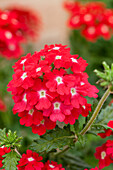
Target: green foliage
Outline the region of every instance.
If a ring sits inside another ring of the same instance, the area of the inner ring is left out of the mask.
[[[62,159],[65,164],[66,166],[67,164],[67,170],[82,170],[86,168],[92,168],[86,163],[84,162],[86,161],[84,161],[80,158],[76,156],[72,155],[74,154],[67,153],[63,155],[62,154]]]
[[[69,128],[62,129],[58,128],[57,128],[56,129],[49,132],[44,135],[37,140],[34,140],[33,144],[29,147],[33,150],[40,153],[41,152],[47,152],[51,151],[55,149],[59,149],[62,150],[64,146],[69,145],[67,146],[71,146],[74,145],[73,140],[75,137],[72,132],[69,131]]]
[[[6,133],[6,129],[2,129],[4,130],[0,129],[0,146],[6,145],[4,146],[13,148],[17,147],[20,147],[21,145],[20,144],[22,137],[18,137],[16,131],[14,133],[10,131],[12,130],[8,130],[8,133]]]
[[[8,153],[3,156],[4,158],[2,162],[3,162],[3,168],[6,170],[16,170],[17,169],[16,165],[17,166],[19,160],[19,156],[18,155],[15,151],[12,151]]]
[[[95,124],[98,124],[107,125],[107,123],[111,120],[113,120],[113,103],[111,106],[107,106],[104,110],[103,108],[102,110],[97,118],[95,122]]]
[[[109,64],[108,66],[106,62],[103,62],[104,72],[101,72],[97,70],[93,71],[95,72],[97,76],[101,78],[99,81],[100,85],[105,87],[112,86],[113,88],[113,62],[111,65],[111,70],[109,66]]]
[[[97,133],[101,133],[105,131],[103,130],[106,129],[106,130],[109,129],[113,130],[113,129],[108,126],[107,125],[110,120],[113,120],[113,103],[111,106],[107,106],[104,110],[103,108],[96,120],[94,124],[92,125],[91,129],[92,130],[87,133],[93,133],[91,134],[97,135]]]

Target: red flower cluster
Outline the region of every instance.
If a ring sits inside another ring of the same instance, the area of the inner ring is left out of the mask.
[[[88,40],[93,42],[97,40],[98,38],[102,36],[105,39],[110,39],[112,34],[113,34],[113,9],[107,9],[104,3],[98,2],[91,2],[83,4],[79,2],[66,2],[65,4],[65,8],[70,12],[71,16],[68,22],[68,26],[73,29],[79,29],[81,30],[81,34]]]
[[[102,169],[107,166],[109,166],[112,162],[113,164],[113,140],[106,140],[108,141],[101,146],[96,148],[96,152],[95,155],[96,159],[99,159],[99,168]]]
[[[4,158],[2,156],[10,152],[11,151],[10,148],[4,147],[0,147],[0,167],[1,169],[3,165],[2,162]]]
[[[64,167],[63,169],[61,164],[57,164],[57,162],[51,161],[50,163],[49,159],[45,164],[42,162],[43,157],[41,156],[39,156],[39,154],[35,152],[30,151],[32,150],[28,150],[27,149],[26,154],[23,154],[18,163],[17,168],[19,170],[65,170]],[[3,166],[2,161],[3,161],[3,157],[2,156],[10,152],[11,152],[10,147],[9,149],[6,147],[0,147],[0,168],[4,167]]]
[[[33,133],[37,133],[42,136],[46,132],[46,128],[48,130],[55,128],[56,124],[56,121],[67,123],[74,124],[76,119],[78,119],[80,114],[85,117],[88,115],[91,110],[91,104],[88,104],[85,96],[93,97],[96,98],[98,90],[95,86],[91,85],[88,81],[88,75],[84,72],[87,65],[86,61],[81,58],[77,59],[78,55],[70,55],[70,48],[66,48],[66,46],[60,45],[45,45],[45,48],[39,52],[35,52],[32,56],[29,53],[27,56],[23,57],[13,66],[15,73],[13,76],[13,80],[8,84],[9,89],[7,90],[12,91],[13,99],[15,103],[13,110],[14,114],[18,112],[18,116],[21,117],[20,121],[20,125],[31,126]]]
[[[5,112],[6,110],[6,106],[4,102],[3,103],[2,99],[0,99],[0,111]]]
[[[34,39],[35,36],[36,38],[36,32],[38,31],[40,22],[38,17],[31,11],[25,9],[19,8],[17,8],[13,7],[15,8],[10,8],[6,10],[2,11],[1,9],[0,14],[0,53],[1,55],[6,57],[7,58],[17,58],[21,55],[23,51],[21,45],[23,44],[21,43],[26,43],[30,37],[31,38]]]

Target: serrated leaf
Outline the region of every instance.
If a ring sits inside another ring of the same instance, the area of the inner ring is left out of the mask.
[[[74,138],[73,133],[69,131],[69,128],[62,129],[56,128],[57,129],[53,130],[46,134],[41,137],[40,138],[40,139],[34,141],[33,144],[29,147],[33,150],[39,152],[45,152],[43,151],[47,152],[51,151],[51,150],[59,148],[61,150],[62,150],[64,146],[69,145],[67,146],[75,145],[73,144],[73,140],[75,137]]]
[[[3,164],[3,168],[6,170],[16,170],[17,169],[16,165],[17,166],[19,159],[18,154],[16,152],[12,151],[8,153],[3,156],[5,157],[3,161],[2,160]]]
[[[4,128],[5,129],[0,129],[0,143],[5,139],[6,133],[6,129]]]
[[[95,124],[107,125],[107,123],[111,120],[113,120],[113,103],[111,106],[107,106],[104,110],[103,108],[102,110],[97,118],[95,122]]]

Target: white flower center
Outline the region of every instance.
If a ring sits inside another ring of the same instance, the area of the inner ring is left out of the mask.
[[[6,31],[5,34],[5,35],[7,39],[11,39],[12,37],[12,33],[10,31]]]
[[[42,91],[39,91],[40,98],[45,98],[46,96],[46,91],[44,90],[40,90]]]
[[[85,84],[86,83],[82,82],[80,84],[81,86]]]
[[[80,16],[75,16],[72,18],[72,22],[75,24],[78,24],[80,20]]]
[[[34,158],[30,157],[28,159],[29,163],[30,162],[34,161]]]
[[[55,166],[51,164],[49,164],[50,169],[51,168],[55,168]]]
[[[59,50],[61,48],[59,47],[54,47],[53,50]]]
[[[83,106],[83,109],[87,109],[86,108],[83,104],[82,108]]]
[[[25,60],[22,60],[20,64],[24,64],[27,59],[23,59]]]
[[[92,17],[90,14],[86,14],[84,17],[84,19],[86,22],[91,21]]]
[[[109,30],[108,26],[104,24],[105,25],[102,25],[101,29],[102,33],[108,33],[109,31]]]
[[[58,84],[58,85],[63,83],[62,79],[59,75],[56,79],[56,80]]]
[[[32,109],[27,113],[32,116],[34,111],[34,109]]]
[[[95,27],[91,26],[93,27],[89,27],[87,31],[88,31],[88,33],[92,35],[95,34],[96,30],[95,31]]]
[[[113,23],[113,16],[110,16],[108,19],[108,20],[112,25]]]
[[[17,47],[13,44],[11,44],[8,46],[9,50],[14,51],[16,48]]]
[[[59,102],[55,102],[54,104],[54,108],[55,110],[60,109],[60,103]]]
[[[0,19],[7,20],[8,16],[7,14],[2,14],[0,17],[2,18]]]
[[[26,102],[27,102],[26,94],[24,94],[23,101]]]
[[[75,88],[71,88],[71,93],[73,97],[75,95],[76,93],[77,95],[76,90]]]
[[[36,70],[36,72],[39,72],[41,69],[41,67],[38,67]]]
[[[63,57],[58,55],[54,58],[57,59],[61,59]]]
[[[77,59],[71,58],[72,62],[78,63]]]
[[[21,77],[23,80],[27,77],[27,73],[26,72],[24,73],[23,74]]]
[[[104,151],[102,152],[101,153],[101,159],[104,159],[106,156],[106,152]]]

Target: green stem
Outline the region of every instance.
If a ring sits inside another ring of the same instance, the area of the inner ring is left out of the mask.
[[[84,135],[88,130],[89,129],[96,118],[98,114],[99,113],[101,108],[105,101],[108,97],[110,93],[111,87],[109,87],[106,91],[101,99],[98,104],[91,118],[84,128],[80,133],[80,135]]]

